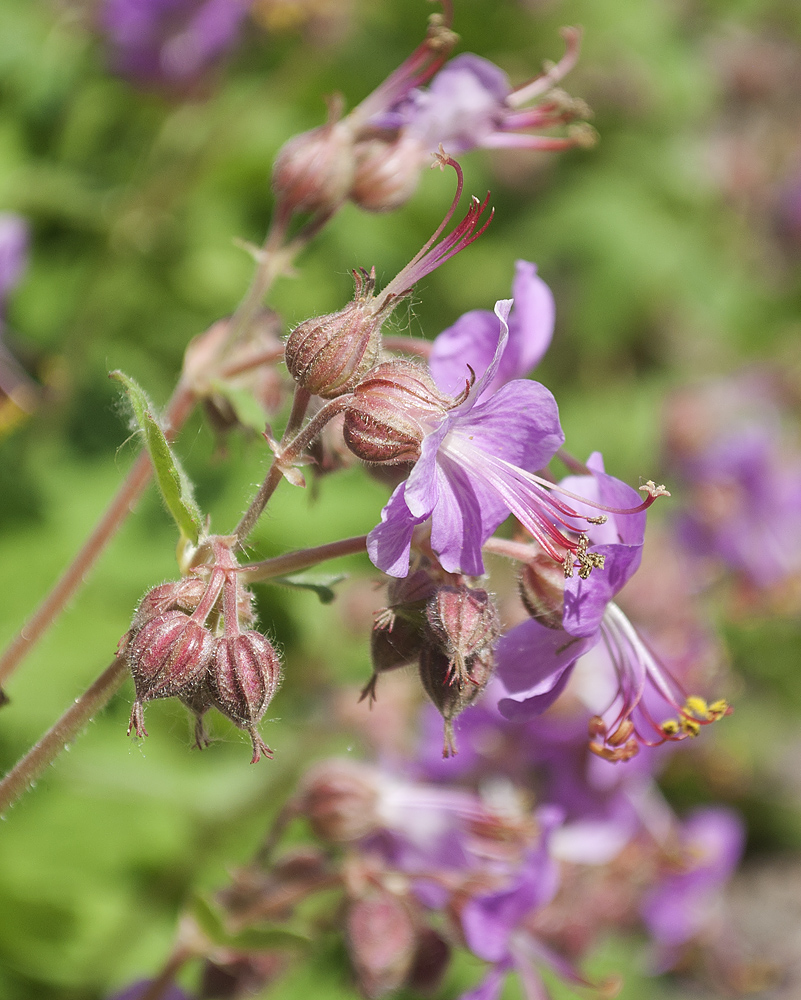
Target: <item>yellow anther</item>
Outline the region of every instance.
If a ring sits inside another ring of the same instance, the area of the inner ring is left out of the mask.
[[[686,700],[685,706],[686,710],[700,718],[705,719],[711,718],[709,708],[705,700],[699,696],[691,695]]]
[[[624,719],[617,728],[607,739],[607,743],[613,746],[618,746],[626,742],[634,731],[634,725],[630,719]]]
[[[676,735],[679,733],[680,728],[678,720],[674,719],[668,719],[663,722],[660,727],[663,734],[668,737]]]
[[[728,703],[725,699],[721,699],[714,702],[709,705],[709,718],[716,720],[728,714],[731,710]]]
[[[681,730],[687,735],[691,737],[695,737],[699,735],[701,729],[701,725],[697,720],[685,718],[682,718],[681,723]]]

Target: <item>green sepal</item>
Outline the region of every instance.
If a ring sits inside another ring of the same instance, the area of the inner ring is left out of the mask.
[[[274,924],[262,923],[233,933],[226,929],[222,914],[203,896],[196,895],[190,906],[190,912],[200,930],[215,945],[240,951],[265,951],[307,946],[311,939],[309,934],[296,926],[288,924]]]
[[[136,381],[117,369],[109,375],[122,384],[127,394],[137,423],[143,434],[155,473],[156,480],[168,510],[183,536],[196,546],[202,533],[202,515],[194,499],[192,485],[172,451],[160,426],[154,415],[154,408],[146,394]]]

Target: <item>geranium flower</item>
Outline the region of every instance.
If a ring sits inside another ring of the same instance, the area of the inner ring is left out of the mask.
[[[601,456],[595,453],[586,464],[592,476],[568,478],[569,493],[584,493],[596,508],[611,511],[607,522],[589,527],[587,557],[601,562],[604,571],[566,579],[559,628],[531,617],[500,639],[497,648],[498,674],[510,695],[499,702],[499,710],[509,719],[529,718],[546,710],[564,690],[578,659],[603,640],[617,680],[612,700],[591,722],[591,750],[612,761],[628,759],[638,751],[640,744],[653,745],[697,735],[701,726],[731,711],[725,701],[708,705],[698,696],[688,696],[676,679],[667,671],[613,600],[639,566],[645,530],[645,512],[630,506],[637,495],[630,487],[605,473]],[[650,483],[645,486],[650,499],[667,491]],[[658,712],[677,716],[658,721],[654,716]]]
[[[530,374],[540,361],[550,345],[554,330],[555,306],[553,296],[547,284],[538,276],[536,265],[519,259],[516,263],[512,292],[514,303],[508,318],[509,338],[493,378],[484,388],[484,395],[492,394],[508,381],[523,378]],[[488,310],[473,310],[464,314],[451,326],[438,335],[433,342],[428,361],[432,377],[442,391],[456,395],[462,390],[470,367],[477,377],[483,376],[493,359],[498,345],[498,323],[495,314]]]

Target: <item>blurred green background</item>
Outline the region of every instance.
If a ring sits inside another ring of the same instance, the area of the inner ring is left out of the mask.
[[[795,0],[455,0],[460,47],[494,60],[518,83],[561,54],[560,24],[584,25],[582,62],[564,86],[594,107],[599,147],[555,156],[520,152],[472,153],[463,158],[467,192],[492,191],[496,219],[481,241],[425,280],[392,322],[398,331],[433,336],[468,308],[485,308],[508,295],[515,258],[534,260],[557,297],[557,337],[537,376],[556,393],[571,451],[604,450],[608,469],[625,479],[660,478],[660,412],[666,392],[700,375],[727,372],[752,359],[779,364],[801,384],[801,218],[792,223],[787,194],[801,182],[801,10]],[[5,410],[0,445],[0,642],[12,636],[83,541],[135,456],[110,369],[125,369],[161,404],[171,393],[188,339],[234,308],[249,281],[251,261],[232,239],[261,241],[271,214],[270,163],[285,139],[324,120],[323,96],[339,90],[352,108],[419,43],[430,8],[420,0],[323,5],[263,2],[239,49],[192,101],[145,92],[110,74],[91,5],[69,0],[0,0],[0,209],[26,216],[33,234],[30,270],[7,306],[5,342],[41,388],[29,416]],[[170,947],[178,912],[191,890],[215,888],[247,856],[306,761],[334,749],[360,751],[359,741],[331,725],[328,707],[338,684],[363,684],[370,672],[361,604],[377,600],[352,585],[342,603],[322,607],[312,595],[259,587],[260,616],[286,652],[286,680],[263,731],[277,758],[251,769],[246,738],[218,717],[210,750],[196,753],[182,706],[163,702],[148,706],[149,737],[141,747],[126,738],[131,683],[0,823],[0,996],[7,1000],[92,1000],[159,967]],[[726,624],[726,639],[741,680],[736,714],[715,738],[735,763],[736,781],[699,766],[669,776],[668,792],[681,807],[717,797],[743,808],[751,824],[751,853],[758,859],[791,857],[801,846],[801,802],[794,761],[801,759],[798,621],[752,618]],[[175,530],[151,488],[67,612],[7,686],[12,703],[0,712],[0,768],[8,769],[107,664],[142,592],[175,574]],[[348,301],[351,267],[374,265],[385,282],[417,252],[451,200],[451,178],[428,171],[415,198],[396,214],[371,216],[347,205],[270,296],[287,327]],[[317,501],[283,487],[258,531],[253,552],[261,557],[370,530],[387,490],[353,470],[322,482]],[[216,531],[231,529],[268,460],[263,442],[233,436],[222,457],[207,426],[195,416],[177,446]],[[348,996],[337,960],[324,957],[275,992],[281,996]],[[657,996],[627,945],[613,943],[596,968],[626,971],[625,997]],[[441,994],[452,998],[475,977],[471,965],[455,970]],[[333,565],[368,577],[366,559]]]

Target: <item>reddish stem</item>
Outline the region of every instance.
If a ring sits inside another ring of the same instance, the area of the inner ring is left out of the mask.
[[[41,638],[65,608],[137,502],[151,478],[152,468],[147,452],[143,451],[137,458],[114,498],[86,542],[51,591],[7,647],[0,660],[0,683],[6,681],[24,658]],[[191,390],[180,380],[165,411],[164,428],[167,439],[172,441],[194,407],[194,397]]]

